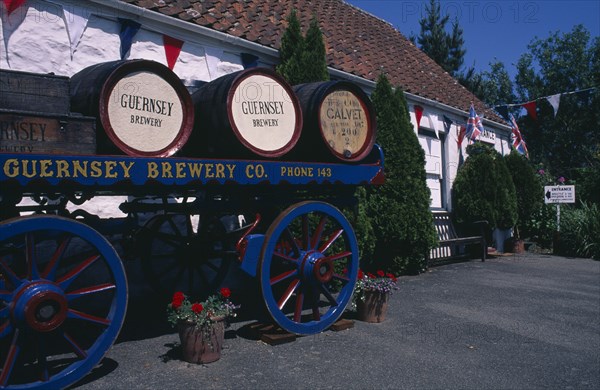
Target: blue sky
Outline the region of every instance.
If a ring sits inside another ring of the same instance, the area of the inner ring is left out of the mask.
[[[534,37],[545,38],[555,31],[568,32],[577,24],[583,24],[594,38],[600,35],[600,0],[545,0],[531,1],[509,0],[483,0],[479,1],[471,0],[458,1],[442,0],[441,5],[442,14],[449,14],[451,20],[457,18],[462,29],[465,42],[466,53],[464,66],[473,66],[480,71],[489,69],[489,63],[496,58],[504,63],[511,75],[516,74],[515,64],[520,56],[527,51],[527,46]],[[390,23],[407,37],[413,32],[417,36],[420,30],[419,21],[425,13],[425,6],[429,4],[429,0],[345,0],[348,2]]]

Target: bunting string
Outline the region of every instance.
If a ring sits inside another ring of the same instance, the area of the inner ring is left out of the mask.
[[[510,122],[510,118],[508,109],[512,107],[521,107],[525,108],[528,114],[533,120],[537,120],[537,114],[536,110],[538,101],[545,100],[553,107],[555,118],[559,108],[561,96],[565,95],[580,94],[587,97],[599,87],[591,87],[584,89],[565,92],[551,95],[537,98],[526,102],[506,104],[499,105],[491,107],[507,121]]]

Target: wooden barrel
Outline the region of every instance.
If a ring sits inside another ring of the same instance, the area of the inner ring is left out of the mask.
[[[97,149],[99,154],[126,154],[131,156],[162,157],[171,156],[181,149],[190,136],[194,121],[194,110],[190,94],[177,76],[167,67],[157,62],[140,59],[100,63],[86,68],[71,77],[71,110],[97,117]]]
[[[191,95],[195,107],[197,120],[190,140],[182,153],[187,156],[206,156],[236,158],[257,157],[275,158],[285,155],[295,146],[302,129],[302,115],[300,107],[291,87],[284,79],[268,68],[252,68],[222,76],[202,86]]]
[[[361,88],[349,81],[328,81],[295,85],[294,91],[300,102],[304,120],[304,128],[294,158],[303,159],[300,155],[306,156],[307,159],[313,159],[328,158],[322,154],[334,155],[336,159],[348,162],[356,162],[361,160],[369,154],[375,141],[376,131],[376,122],[375,113],[369,98]]]

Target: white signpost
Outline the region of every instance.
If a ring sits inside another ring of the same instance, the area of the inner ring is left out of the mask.
[[[557,215],[557,232],[561,231],[560,230],[560,203],[575,203],[575,185],[560,185],[558,186],[544,186],[544,200],[546,204],[552,203],[556,203]]]

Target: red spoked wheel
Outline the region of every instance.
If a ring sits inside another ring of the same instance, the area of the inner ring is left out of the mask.
[[[117,337],[124,319],[127,303],[127,282],[122,264],[114,249],[105,238],[91,228],[79,222],[56,216],[34,216],[8,220],[0,224],[0,387],[13,389],[46,388],[50,389],[63,388],[81,379],[98,364]]]
[[[340,211],[333,206],[323,202],[307,201],[290,206],[277,217],[267,231],[261,257],[260,270],[260,287],[266,307],[277,324],[287,331],[298,334],[316,334],[328,328],[341,316],[351,298],[357,279],[359,264],[357,243],[352,227]]]

